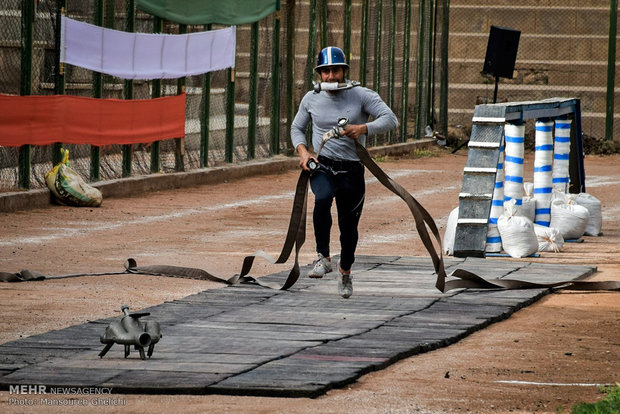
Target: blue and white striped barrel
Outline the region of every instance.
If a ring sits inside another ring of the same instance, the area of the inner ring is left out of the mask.
[[[504,167],[505,171],[504,186],[504,204],[513,199],[516,201],[516,205],[520,206],[522,203],[523,192],[522,188],[523,182],[523,167],[524,145],[524,139],[525,125],[505,124],[505,154]]]
[[[549,120],[537,120],[535,128],[535,145],[534,168],[534,197],[536,201],[536,206],[535,223],[541,225],[548,227],[550,222],[550,214],[552,191],[552,170],[553,148],[553,121]]]
[[[570,138],[571,119],[555,119],[555,133],[552,182],[554,189],[563,193],[567,192],[569,181],[569,164]]]
[[[485,251],[491,253],[501,252],[502,248],[502,244],[500,234],[496,224],[499,217],[503,212],[504,192],[504,172],[503,168],[504,152],[504,146],[500,146],[499,159],[498,163],[494,189],[492,197],[492,202],[488,224],[487,230],[487,234]]]

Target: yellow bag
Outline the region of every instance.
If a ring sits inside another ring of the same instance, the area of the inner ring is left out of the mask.
[[[97,189],[88,184],[70,167],[69,160],[69,151],[65,149],[61,149],[63,156],[62,161],[55,166],[45,176],[46,183],[58,203],[63,205],[80,206],[90,206],[97,207],[101,205],[102,201],[102,193]]]

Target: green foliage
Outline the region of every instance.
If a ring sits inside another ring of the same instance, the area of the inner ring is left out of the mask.
[[[411,154],[412,157],[415,158],[435,157],[439,157],[440,155],[439,153],[432,150],[424,149],[414,149]]]
[[[385,162],[387,158],[387,156],[383,155],[385,156],[377,156],[373,158],[375,162],[379,163],[381,162]]]
[[[602,387],[600,391],[608,395],[602,400],[595,403],[579,403],[573,406],[571,414],[615,414],[620,413],[620,385],[616,385],[615,387]]]

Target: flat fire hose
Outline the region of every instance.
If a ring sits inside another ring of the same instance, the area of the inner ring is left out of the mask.
[[[299,252],[305,240],[308,187],[310,172],[302,170],[298,179],[286,238],[280,254],[276,260],[261,250],[244,258],[240,273],[227,279],[221,278],[201,269],[166,265],[138,266],[134,259],[128,259],[125,264],[126,272],[131,273],[206,280],[232,285],[242,283],[253,283],[273,289],[286,290],[293,286],[300,277]],[[493,289],[531,289],[550,288],[580,290],[607,290],[620,291],[620,281],[563,281],[551,283],[539,283],[508,279],[485,279],[464,269],[457,269],[449,276],[456,279],[447,280],[441,247],[437,250],[428,232],[429,228],[438,246],[441,246],[441,238],[434,220],[425,208],[406,190],[402,186],[391,179],[374,161],[364,146],[355,141],[357,153],[365,167],[388,189],[400,197],[406,203],[414,218],[417,231],[432,260],[437,277],[435,287],[442,292],[460,288]],[[295,252],[293,267],[283,285],[248,276],[256,258],[260,257],[273,264],[281,264],[287,262],[294,248]],[[22,271],[22,274],[0,272],[0,281],[14,281],[41,280],[47,278],[38,272]],[[102,273],[100,274],[80,274],[52,277],[57,278],[121,273]]]
[[[200,269],[162,265],[155,265],[138,267],[134,259],[129,258],[125,265],[127,272],[139,274],[146,274],[188,278],[213,281],[230,285],[241,283],[255,283],[273,289],[286,290],[295,284],[300,274],[300,268],[298,258],[299,252],[305,241],[308,184],[310,175],[308,171],[302,170],[297,183],[287,235],[279,257],[274,259],[262,250],[257,251],[251,255],[244,257],[241,272],[233,277],[226,279],[215,276],[210,273]],[[294,247],[295,249],[294,265],[283,285],[258,279],[248,275],[256,257],[261,257],[273,264],[286,263]]]
[[[154,266],[138,267],[134,259],[129,259],[126,268],[128,272],[140,274],[149,274],[210,280],[231,285],[238,283],[255,283],[268,288],[286,290],[295,284],[300,275],[298,255],[305,240],[308,182],[311,174],[303,169],[298,180],[286,240],[278,258],[274,259],[261,250],[244,258],[241,273],[228,279],[219,278],[203,270],[171,266]],[[435,286],[442,292],[460,288],[493,289],[528,289],[551,288],[568,288],[576,290],[620,290],[620,282],[612,281],[564,281],[552,283],[539,283],[507,279],[485,279],[464,269],[456,269],[450,276],[457,279],[447,281],[441,247],[437,250],[428,232],[429,228],[438,245],[441,246],[441,238],[434,220],[425,208],[406,190],[387,175],[374,161],[364,146],[355,141],[357,153],[365,167],[388,189],[400,197],[406,203],[414,218],[418,233],[432,260],[437,277]],[[261,257],[273,264],[286,263],[294,247],[295,251],[294,265],[283,285],[248,276],[255,258]]]

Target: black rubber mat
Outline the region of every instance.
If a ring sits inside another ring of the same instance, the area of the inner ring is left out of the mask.
[[[549,293],[548,289],[520,290],[484,290],[460,289],[443,294],[434,288],[436,278],[430,258],[359,256],[353,268],[354,294],[350,299],[342,299],[337,292],[336,272],[321,279],[303,278],[288,291],[271,290],[254,285],[239,285],[207,291],[142,310],[151,314],[140,321],[154,320],[160,323],[163,337],[155,346],[152,358],[143,360],[135,350],[125,359],[123,346],[116,344],[102,359],[98,355],[103,348],[99,338],[108,324],[120,317],[101,320],[29,337],[0,345],[0,389],[24,384],[57,387],[106,387],[116,393],[187,394],[222,394],[300,397],[316,397],[330,389],[351,383],[365,373],[382,369],[400,359],[451,344],[477,330],[505,318]],[[446,258],[447,274],[457,266],[474,272],[483,277],[506,277],[537,282],[583,279],[596,271],[595,267],[533,263],[521,261]],[[285,279],[284,273],[267,276],[277,282]]]

